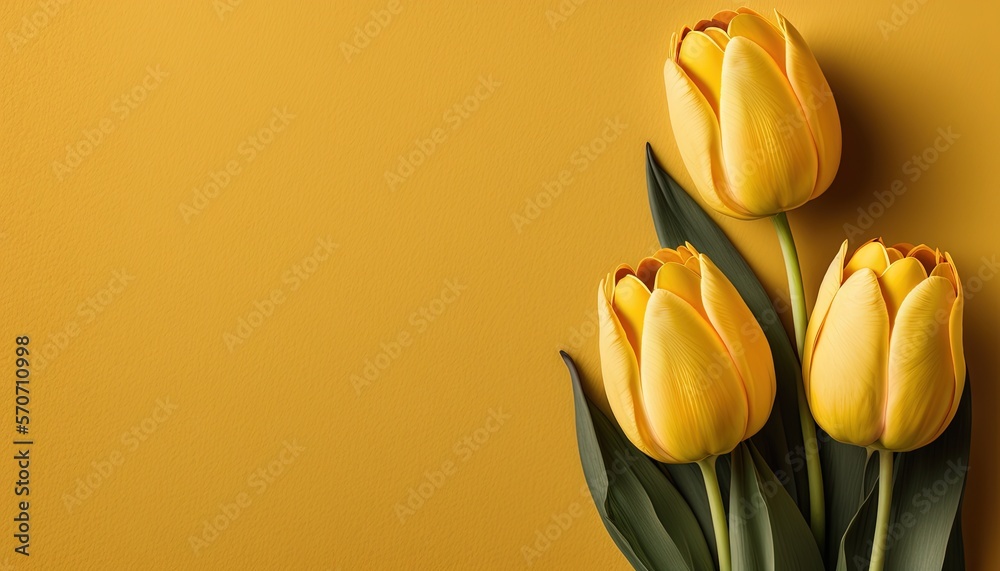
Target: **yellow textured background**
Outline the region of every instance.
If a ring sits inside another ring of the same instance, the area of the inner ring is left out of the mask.
[[[5,435],[0,463],[0,569],[500,569],[528,567],[522,546],[531,546],[555,515],[572,523],[530,562],[537,569],[626,569],[581,487],[569,382],[556,351],[568,348],[590,372],[596,368],[595,293],[599,277],[621,260],[635,261],[656,243],[646,199],[643,146],[648,139],[680,182],[689,185],[670,133],[661,73],[670,31],[726,7],[714,2],[584,2],[557,22],[558,0],[509,5],[400,1],[401,10],[355,54],[343,49],[388,1],[301,3],[247,0],[221,13],[218,2],[69,2],[49,17],[36,16],[44,2],[5,2],[0,10],[0,129],[3,378],[0,434],[13,436],[13,338],[26,333],[47,359],[32,380],[31,561],[13,553],[13,451]],[[871,236],[938,245],[953,252],[967,286],[979,271],[985,280],[966,306],[966,349],[975,395],[973,462],[965,503],[966,549],[972,570],[1000,566],[1000,496],[995,488],[1000,366],[996,344],[1000,281],[989,281],[998,250],[996,148],[999,38],[988,26],[1000,17],[997,3],[963,0],[774,1],[807,38],[831,82],[844,121],[844,163],[836,183],[821,199],[792,214],[810,297],[850,224],[899,178],[908,186],[853,244]],[[774,293],[784,295],[778,247],[769,222],[722,223]],[[275,289],[285,300],[232,351],[224,338]],[[251,502],[196,554],[189,540],[243,492]],[[241,170],[186,222],[179,209],[232,160]],[[441,128],[431,155],[392,190],[384,174]],[[961,136],[915,181],[903,169],[949,128]],[[313,253],[318,238],[338,246],[296,290],[285,274]],[[68,174],[52,166],[102,122],[111,129]],[[397,505],[443,466],[451,469],[423,505],[400,521]],[[275,107],[295,116],[251,160],[245,141],[270,124]],[[628,126],[593,161],[576,154],[615,120]],[[571,182],[534,212],[526,205],[566,168]],[[482,77],[494,86],[465,118],[448,110],[475,94]],[[357,391],[351,379],[377,358],[384,367],[377,379]],[[145,82],[153,88],[124,115],[121,98]],[[251,474],[274,463],[278,474],[263,489]],[[135,278],[117,292],[102,292],[121,270]],[[168,399],[177,409],[152,421],[158,399]],[[401,333],[410,345],[378,357]],[[448,279],[465,289],[440,301]],[[889,31],[895,6],[912,10]],[[285,441],[303,450],[280,462]],[[440,312],[432,322],[419,317],[421,307]],[[99,484],[88,495],[77,487],[86,480]],[[135,426],[144,440],[125,437]]]

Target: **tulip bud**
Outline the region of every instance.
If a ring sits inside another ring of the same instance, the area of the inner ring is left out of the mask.
[[[761,328],[733,285],[709,259],[689,244],[676,249],[662,249],[653,256],[643,259],[635,270],[623,264],[599,286],[600,350],[604,385],[612,412],[627,436],[644,453],[664,463],[688,463],[730,452],[737,444],[759,431],[770,414],[775,394],[775,374],[769,346]]]
[[[879,239],[862,245],[849,259],[846,240],[825,275],[806,335],[803,369],[806,396],[817,424],[835,439],[846,443],[892,451],[909,451],[931,443],[947,428],[958,408],[966,377],[962,341],[963,288],[951,256],[923,245],[898,244],[887,249]]]
[[[672,127],[683,160],[697,188],[710,207],[726,215],[746,219],[766,217],[798,207],[826,191],[838,170],[841,154],[841,125],[832,92],[811,50],[797,30],[777,12],[778,27],[747,7],[734,11],[723,11],[672,37],[669,57],[664,69],[667,97]]]

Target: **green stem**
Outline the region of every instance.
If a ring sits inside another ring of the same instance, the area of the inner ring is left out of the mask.
[[[810,524],[814,537],[821,552],[825,552],[825,505],[822,470],[821,470],[815,424],[801,383],[796,383],[797,402],[799,410],[800,427],[804,444],[809,486],[810,508]],[[805,336],[808,318],[801,272],[793,236],[785,213],[783,212],[771,217],[779,239],[785,264],[791,305],[792,309],[797,352],[801,363],[804,352]]]
[[[879,477],[878,508],[869,571],[882,571],[885,559],[885,547],[890,520],[890,513],[892,494],[893,472],[893,452],[882,450],[879,453],[880,470]]]
[[[716,541],[720,571],[731,571],[731,558],[728,525],[720,488],[715,467],[717,457],[713,456],[697,462],[702,472],[709,501]]]
[[[779,240],[785,263],[791,306],[792,305],[796,348],[800,359],[803,355],[808,316],[806,309],[804,290],[796,247],[786,214],[782,212],[772,218]]]

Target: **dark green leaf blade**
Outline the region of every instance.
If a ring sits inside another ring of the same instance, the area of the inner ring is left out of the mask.
[[[971,390],[967,376],[965,389],[957,413],[951,424],[939,438],[923,448],[896,455],[890,525],[886,548],[885,571],[907,571],[918,569],[959,571],[965,568],[960,516],[971,442]],[[871,544],[877,512],[877,486],[872,486],[871,492],[845,533],[837,569],[844,571],[862,566],[866,569],[871,553]]]
[[[770,571],[774,564],[773,538],[765,507],[759,493],[753,461],[744,443],[739,445],[732,453],[732,466],[730,496],[729,523],[730,540],[734,571]]]
[[[612,506],[611,519],[619,529],[628,529],[641,554],[648,554],[652,569],[712,569],[714,563],[701,530],[689,507],[667,478],[657,470],[652,461],[635,449],[620,430],[598,410],[592,406],[591,412],[602,448],[605,452],[605,464],[609,472],[609,492]]]
[[[868,569],[872,547],[872,539],[875,527],[878,491],[877,486],[873,486],[869,491],[857,512],[847,527],[839,544],[839,555],[836,570],[845,571],[857,569]]]
[[[599,514],[609,534],[622,553],[637,571],[650,571],[633,550],[629,542],[611,521],[608,512],[608,488],[609,484],[603,456],[591,416],[591,409],[583,393],[578,371],[572,359],[564,351],[560,353],[570,373],[573,386],[576,430],[579,452],[587,484]]]
[[[782,486],[754,445],[750,443],[748,447],[752,458],[758,485],[758,492],[765,501],[770,521],[774,543],[773,549],[775,570],[823,571],[824,567],[823,561],[808,524],[801,514],[793,500]]]
[[[742,442],[733,453],[731,500],[729,518],[734,571],[823,571],[824,564],[809,527],[792,499],[753,446]]]
[[[716,553],[716,545],[711,511],[703,477],[700,468],[695,464],[660,464],[660,468],[667,473],[677,489],[684,498],[696,517],[712,554]],[[728,455],[717,458],[716,471],[724,503],[728,507],[729,503],[730,473],[730,460]]]
[[[953,528],[961,522],[956,522],[964,493],[971,441],[971,386],[967,375],[964,390],[956,416],[942,435],[929,445],[910,452],[899,454],[895,466],[895,479],[893,489],[893,516],[890,529],[891,544],[886,553],[886,571],[899,571],[918,569],[940,569],[944,567]],[[949,564],[957,566],[958,560],[953,559]],[[956,540],[961,544],[961,535]]]
[[[826,505],[826,568],[831,570],[836,569],[842,537],[866,497],[863,484],[867,454],[864,448],[837,443],[824,432],[819,430],[820,454],[824,475],[824,485]]]
[[[561,352],[573,382],[578,444],[586,479],[599,513],[610,535],[635,569],[654,571],[671,569],[698,571],[714,569],[713,558],[697,520],[682,496],[655,463],[635,448],[616,425],[585,398],[579,373],[572,359],[565,352]]]
[[[960,503],[955,519],[955,523],[950,538],[944,563],[942,567],[943,571],[965,571],[965,559],[964,544],[962,530],[962,507]]]

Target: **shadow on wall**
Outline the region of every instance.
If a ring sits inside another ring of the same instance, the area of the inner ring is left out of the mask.
[[[834,94],[841,121],[843,141],[843,151],[839,170],[831,187],[816,201],[797,211],[796,215],[809,221],[805,227],[821,228],[821,236],[831,236],[830,257],[845,237],[844,223],[855,223],[858,205],[870,203],[873,192],[887,186],[889,182],[898,176],[898,157],[890,156],[892,145],[885,136],[872,126],[878,123],[869,104],[870,94],[865,86],[852,84],[850,70],[840,68],[823,58],[823,70]],[[868,236],[869,231],[874,233],[878,229],[870,226],[863,237],[852,237],[851,243],[852,247],[873,236]]]

